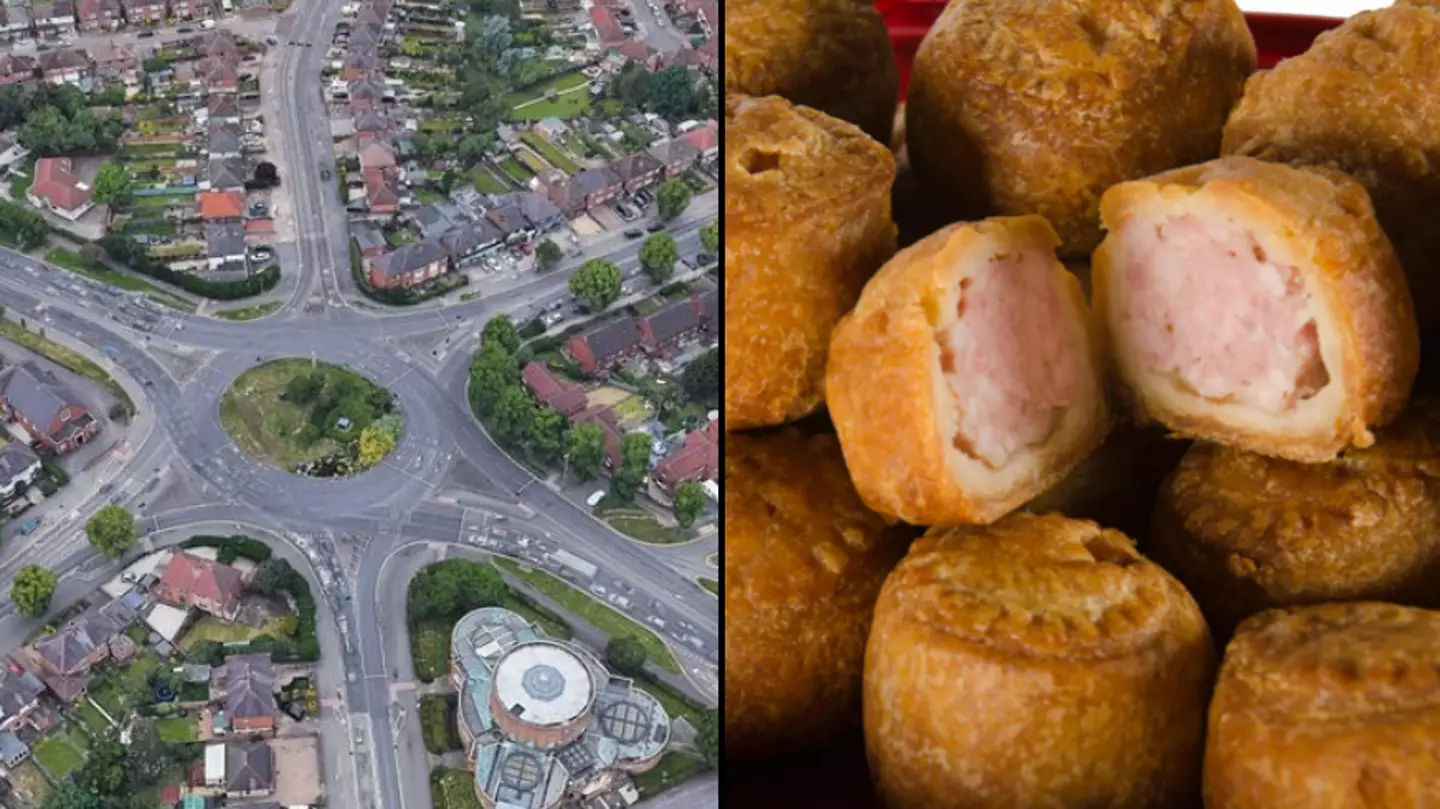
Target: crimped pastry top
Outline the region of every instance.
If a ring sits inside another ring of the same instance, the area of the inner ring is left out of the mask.
[[[899,555],[883,545],[897,540],[898,532],[862,504],[849,479],[837,438],[832,434],[808,435],[794,427],[760,433],[726,433],[724,441],[725,540],[725,579],[727,599],[765,603],[801,603],[835,594],[855,572],[851,567],[864,565],[881,554]]]
[[[1258,719],[1288,725],[1302,723],[1339,723],[1407,711],[1440,710],[1440,613],[1371,601],[1265,611],[1245,621],[1227,648],[1221,674],[1224,707],[1232,710],[1242,705]]]
[[[878,609],[886,612],[888,620],[926,627],[934,636],[967,646],[980,646],[1027,657],[1093,660],[1124,656],[1166,631],[1175,606],[1189,600],[1185,590],[1158,566],[1143,559],[1126,536],[1091,522],[1056,515],[1013,513],[990,526],[933,528],[918,542],[887,580]]]
[[[727,222],[758,222],[773,226],[808,216],[811,212],[824,209],[829,216],[855,205],[869,204],[879,190],[888,193],[896,175],[893,156],[887,148],[865,135],[858,127],[775,96],[754,98],[727,94],[724,130],[725,146],[725,216]]]

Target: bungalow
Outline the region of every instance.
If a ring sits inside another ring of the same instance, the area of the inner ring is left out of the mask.
[[[41,470],[42,466],[39,458],[29,446],[19,441],[7,441],[0,445],[0,505],[23,495],[36,480]]]
[[[705,326],[704,313],[699,296],[693,298],[678,300],[669,303],[638,321],[643,343],[648,350],[664,355],[680,343],[699,334]]]
[[[12,43],[24,42],[33,38],[33,20],[30,8],[23,6],[0,7],[0,41]]]
[[[75,6],[72,0],[55,0],[55,2],[37,2],[32,5],[32,16],[37,35],[46,38],[53,38],[76,33]]]
[[[79,86],[87,82],[93,75],[92,64],[85,51],[77,49],[64,49],[40,52],[37,58],[38,67],[45,82],[52,84],[70,84]]]
[[[276,705],[274,694],[276,676],[269,654],[245,654],[228,657],[224,670],[225,709],[230,721],[231,731],[239,733],[269,732],[274,730]]]
[[[118,30],[124,23],[122,9],[119,0],[77,0],[76,15],[80,32],[87,33]]]
[[[642,346],[642,333],[635,320],[629,318],[602,326],[589,332],[572,337],[566,344],[568,353],[577,360],[586,374],[592,376],[609,369],[638,352]]]
[[[207,245],[208,269],[214,271],[229,269],[245,270],[246,264],[247,245],[245,229],[242,223],[233,221],[207,222],[205,226],[205,236]]]
[[[245,180],[248,173],[244,161],[238,157],[212,157],[209,161],[207,168],[206,179],[209,185],[209,190],[221,191],[240,190],[244,188]]]
[[[592,423],[601,428],[604,439],[604,465],[606,469],[613,470],[620,468],[622,462],[621,443],[622,435],[620,431],[618,418],[612,409],[605,405],[593,405],[569,417],[570,424]]]
[[[655,468],[654,480],[666,492],[673,495],[675,487],[682,483],[717,479],[719,475],[720,449],[720,422],[712,421],[703,428],[688,434],[682,448],[663,459]]]
[[[473,265],[504,242],[504,233],[488,220],[482,219],[464,225],[442,236],[441,241],[456,266],[461,268]]]
[[[567,217],[576,217],[590,209],[608,202],[621,192],[623,184],[620,178],[608,168],[586,169],[573,174],[564,184],[550,187],[550,199]]]
[[[383,234],[380,229],[367,223],[355,223],[351,229],[352,235],[361,253],[362,259],[368,259],[384,253],[388,247]]]
[[[207,151],[210,158],[240,158],[242,154],[242,134],[238,124],[213,122],[209,125],[207,144]]]
[[[365,186],[367,207],[371,215],[392,215],[399,212],[404,193],[397,168],[383,169],[376,168],[363,171],[362,174]]]
[[[682,175],[691,168],[700,157],[700,152],[690,141],[681,137],[656,142],[649,147],[648,154],[664,165],[664,179],[673,179]]]
[[[196,77],[204,91],[208,93],[227,92],[237,92],[239,79],[238,56],[207,56],[197,62],[195,67]]]
[[[0,415],[22,426],[33,440],[57,455],[68,453],[91,439],[101,431],[101,425],[57,378],[34,363],[26,361],[0,372]]]
[[[172,556],[154,590],[158,600],[175,606],[197,608],[216,616],[234,621],[244,589],[244,581],[240,571],[233,567],[199,557],[178,549]]]
[[[198,207],[202,218],[208,221],[232,219],[240,219],[244,214],[244,194],[238,191],[207,191],[197,195]]]
[[[207,112],[212,125],[216,123],[234,124],[238,125],[241,120],[241,113],[235,94],[229,93],[213,93],[207,96]]]
[[[660,181],[665,170],[665,164],[646,152],[642,152],[620,158],[611,164],[610,168],[621,180],[625,192],[633,193]]]
[[[494,207],[515,207],[520,210],[531,229],[536,233],[549,233],[565,224],[565,215],[550,199],[543,195],[532,191],[523,190],[490,197]]]
[[[440,240],[426,240],[405,245],[390,252],[368,260],[368,277],[372,286],[379,289],[408,288],[439,277],[450,270],[449,251]]]
[[[161,25],[165,22],[166,8],[164,0],[120,0],[127,21],[132,26],[156,26]]]
[[[397,164],[394,151],[389,145],[379,142],[373,142],[361,148],[359,152],[359,161],[363,171],[371,169],[388,169],[395,168]]]
[[[215,14],[214,5],[208,0],[170,0],[170,13],[173,18],[179,20],[198,20],[212,18]]]
[[[531,360],[522,371],[522,380],[526,387],[538,401],[566,416],[572,416],[585,409],[588,402],[585,392],[579,384],[558,379],[544,364]]]
[[[111,39],[102,40],[93,47],[90,53],[96,74],[103,79],[120,80],[130,84],[138,83],[141,61],[131,44]]]

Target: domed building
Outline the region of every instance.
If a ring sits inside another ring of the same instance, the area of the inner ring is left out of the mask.
[[[473,766],[477,795],[487,809],[549,809],[564,800],[589,796],[622,785],[627,775],[646,771],[657,764],[668,742],[670,719],[658,701],[625,678],[608,672],[592,653],[577,645],[549,638],[514,612],[494,607],[477,609],[458,620],[452,635],[452,675],[460,690],[459,728]]]

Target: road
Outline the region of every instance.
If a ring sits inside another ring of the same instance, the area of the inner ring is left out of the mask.
[[[105,472],[137,511],[151,537],[166,541],[197,525],[236,525],[305,556],[322,575],[327,629],[322,636],[327,784],[330,805],[372,809],[426,809],[431,804],[418,731],[411,720],[394,724],[393,705],[415,706],[391,676],[409,657],[385,646],[404,625],[404,610],[379,600],[396,592],[387,565],[397,550],[422,544],[484,547],[560,573],[548,554],[562,548],[597,565],[596,583],[610,594],[626,593],[627,612],[680,650],[697,695],[715,702],[719,605],[693,582],[693,561],[624,537],[533,477],[495,445],[469,412],[465,390],[469,351],[484,319],[504,312],[524,318],[568,301],[567,276],[586,258],[601,254],[621,266],[638,289],[649,280],[637,275],[639,242],[607,233],[553,272],[522,278],[471,301],[397,310],[349,306],[357,295],[350,280],[345,216],[332,182],[319,181],[319,168],[334,163],[318,82],[319,62],[339,14],[339,5],[303,0],[292,10],[273,65],[282,158],[294,175],[313,168],[315,179],[288,183],[296,237],[292,286],[279,312],[258,322],[238,323],[160,310],[145,300],[9,252],[0,253],[0,296],[7,318],[26,320],[105,366],[137,404],[148,430],[132,429],[128,457]],[[405,435],[385,463],[352,479],[324,480],[298,477],[251,459],[233,444],[219,422],[219,397],[236,377],[259,359],[307,357],[352,368],[395,392],[405,417]],[[39,562],[63,574],[56,609],[97,587],[106,564],[87,546],[80,526],[110,496],[97,492],[37,534],[0,547],[0,588],[7,588],[20,565]],[[697,229],[715,217],[719,197],[704,194],[670,228],[686,256],[699,250]],[[0,652],[20,644],[36,623],[8,613],[0,616]],[[685,807],[718,805],[714,780],[687,789]],[[168,507],[162,500],[173,490],[189,492],[190,501]]]

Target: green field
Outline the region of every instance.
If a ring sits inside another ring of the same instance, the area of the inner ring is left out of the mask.
[[[653,796],[673,787],[694,776],[704,768],[701,760],[679,753],[671,752],[664,755],[657,766],[646,772],[634,776],[634,782],[642,800]]]
[[[52,248],[45,254],[45,260],[49,263],[123,290],[142,293],[163,305],[182,311],[192,312],[196,309],[193,304],[140,278],[110,269],[75,252],[62,248]]]
[[[510,191],[511,187],[482,164],[476,167],[472,174],[473,183],[476,190],[483,194],[503,194]]]
[[[156,732],[161,740],[173,743],[190,743],[198,740],[198,727],[194,718],[182,717],[174,717],[156,720],[155,724]]]
[[[262,318],[277,311],[283,304],[279,300],[239,309],[225,310],[215,312],[216,316],[223,319],[235,321],[247,321]]]
[[[88,747],[84,732],[77,727],[73,727],[62,733],[55,733],[34,746],[33,753],[35,758],[53,778],[62,779],[78,768],[83,764],[85,751]]]
[[[607,518],[607,522],[617,530],[636,540],[651,544],[674,544],[687,541],[689,538],[681,528],[663,525],[655,518],[648,516],[612,516]]]
[[[660,638],[647,628],[543,571],[523,570],[514,561],[496,558],[496,564],[550,598],[566,610],[585,620],[610,637],[635,636],[645,647],[649,661],[666,670],[679,674],[681,669],[673,654]]]
[[[188,651],[200,642],[213,641],[221,643],[236,643],[245,642],[265,634],[277,634],[272,628],[274,620],[259,628],[254,628],[244,624],[223,621],[208,615],[204,615],[188,628],[177,644],[182,651]]]
[[[522,135],[522,141],[530,146],[554,166],[569,174],[579,171],[579,166],[562,152],[557,147],[534,132],[527,132]]]

